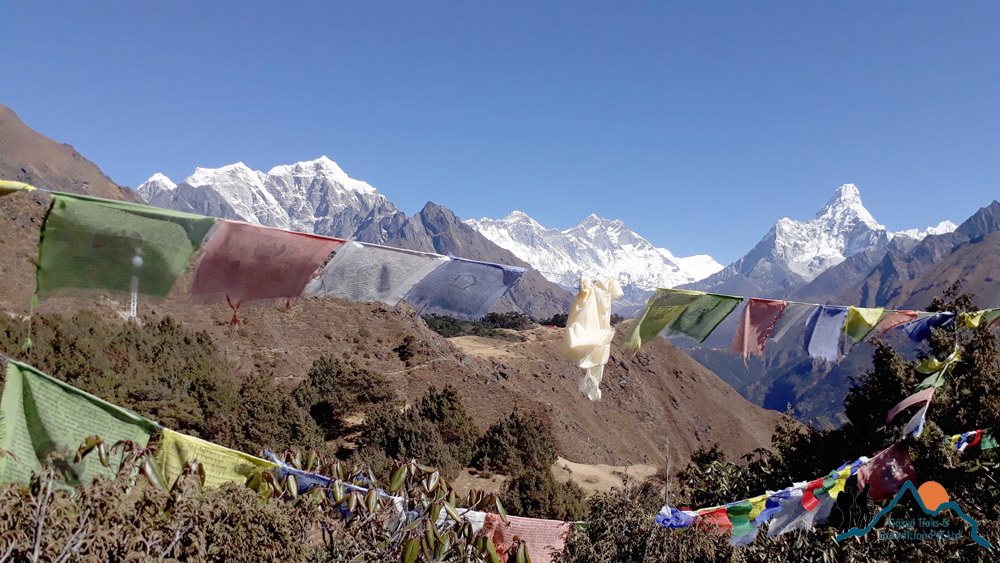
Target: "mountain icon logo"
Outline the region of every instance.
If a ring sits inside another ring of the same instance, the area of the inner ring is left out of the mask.
[[[913,495],[921,509],[932,518],[922,518],[900,521],[888,520],[888,527],[906,527],[906,532],[893,531],[883,534],[883,530],[879,530],[879,539],[918,539],[938,537],[957,539],[958,535],[948,529],[949,523],[947,519],[933,519],[948,508],[970,525],[970,538],[983,547],[992,548],[992,544],[978,534],[978,523],[963,511],[956,502],[951,501],[943,486],[933,481],[928,481],[917,487],[910,481],[906,481],[889,504],[872,517],[865,511],[869,509],[868,491],[870,484],[866,484],[865,489],[856,495],[847,486],[837,499],[837,506],[841,513],[842,519],[839,531],[835,538],[838,542],[851,537],[859,537],[868,533],[883,519],[907,492]],[[852,489],[857,490],[856,484]]]

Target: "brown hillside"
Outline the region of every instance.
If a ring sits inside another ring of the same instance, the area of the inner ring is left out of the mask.
[[[455,384],[479,425],[484,428],[516,406],[546,412],[551,418],[563,458],[579,463],[621,465],[661,462],[664,442],[669,439],[674,462],[683,464],[697,447],[718,441],[726,452],[735,456],[768,444],[778,414],[750,404],[716,376],[663,339],[656,339],[636,355],[617,347],[625,325],[621,325],[605,376],[604,401],[592,404],[576,390],[580,371],[561,357],[562,330],[541,327],[521,334],[525,342],[467,337],[446,340],[430,330],[406,307],[396,309],[329,299],[299,299],[290,303],[267,303],[240,308],[237,328],[228,326],[233,313],[226,304],[194,304],[186,294],[193,272],[189,270],[166,300],[140,299],[139,315],[152,321],[169,314],[191,328],[207,331],[242,374],[263,368],[290,385],[302,379],[314,359],[326,353],[349,358],[388,375],[401,393],[411,400],[433,385]],[[0,306],[9,313],[25,315],[34,283],[33,265],[41,219],[47,204],[45,195],[16,194],[0,199],[0,269]],[[83,308],[95,310],[109,319],[119,319],[128,296],[86,295],[44,300],[38,311],[68,314]],[[418,354],[404,363],[393,350],[412,335]]]
[[[70,145],[57,142],[36,132],[22,122],[15,112],[5,105],[0,104],[0,179],[24,182],[43,189],[72,192],[112,199],[141,202],[141,198],[130,188],[117,185],[93,163],[82,156]]]
[[[996,284],[1000,276],[1000,235],[996,232],[987,234],[959,247],[953,253],[932,266],[915,279],[905,282],[899,290],[897,295],[890,301],[889,306],[901,308],[925,309],[933,298],[941,295],[954,281],[962,280],[962,291],[976,295],[976,304],[983,308],[1000,307],[1000,285]]]

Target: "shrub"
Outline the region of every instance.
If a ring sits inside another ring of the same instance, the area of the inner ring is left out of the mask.
[[[418,400],[414,406],[416,413],[422,418],[432,423],[451,452],[453,457],[463,466],[468,466],[472,461],[475,451],[476,444],[480,437],[480,432],[464,407],[456,389],[452,385],[447,385],[439,392],[435,387],[431,387],[425,395]]]
[[[444,476],[450,479],[457,475],[461,465],[454,457],[442,439],[439,431],[433,423],[421,417],[413,407],[401,412],[393,405],[379,405],[369,412],[361,431],[360,451],[371,449],[382,452],[389,458],[402,461],[414,458],[425,464],[436,467]]]
[[[557,459],[556,443],[547,418],[539,413],[523,413],[516,409],[509,416],[494,423],[483,435],[479,442],[474,462],[474,467],[502,472],[508,475],[516,475],[532,468],[548,470]]]
[[[356,364],[329,356],[323,356],[314,362],[305,380],[293,391],[293,396],[300,407],[307,410],[319,426],[327,433],[327,437],[336,436],[341,427],[342,417],[379,403],[391,401],[395,398],[395,393],[390,383],[382,374],[362,368]]]
[[[526,517],[576,521],[586,517],[588,506],[583,491],[573,480],[563,483],[556,481],[550,469],[529,468],[524,472],[508,479],[501,494],[501,499],[505,507],[510,513]]]

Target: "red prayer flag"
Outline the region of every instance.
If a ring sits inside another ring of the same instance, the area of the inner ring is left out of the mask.
[[[557,520],[537,519],[512,516],[508,516],[508,523],[504,524],[498,515],[492,514],[487,514],[487,519],[482,533],[492,539],[496,548],[502,559],[506,560],[507,553],[514,540],[514,536],[518,537],[526,544],[528,552],[533,563],[549,563],[564,549],[566,537],[571,523]]]
[[[346,241],[231,221],[221,221],[217,230],[205,247],[205,253],[196,271],[191,293],[197,296],[225,296],[237,303],[258,299],[297,297],[326,257],[338,246]]]
[[[811,511],[815,509],[821,502],[815,497],[814,491],[823,486],[824,480],[823,478],[819,478],[808,483],[805,490],[803,492],[802,501],[802,505],[806,510]]]
[[[732,344],[733,350],[743,356],[746,367],[748,355],[762,355],[766,341],[787,305],[787,301],[750,298],[744,308],[738,328]]]
[[[721,507],[716,509],[700,512],[695,519],[695,526],[704,530],[725,535],[730,534],[732,529],[732,523],[729,518],[725,507]]]
[[[889,448],[878,453],[870,460],[861,465],[857,474],[859,487],[863,487],[870,482],[871,486],[868,495],[870,499],[878,501],[889,499],[898,492],[906,481],[912,481],[915,477],[915,471],[907,451],[897,443]]]
[[[937,387],[930,387],[906,398],[892,408],[888,413],[886,421],[888,423],[902,410],[916,404],[924,402],[930,401],[934,392]]]
[[[877,323],[873,328],[873,332],[881,334],[894,327],[916,320],[920,313],[916,311],[907,310],[901,311],[890,312]]]

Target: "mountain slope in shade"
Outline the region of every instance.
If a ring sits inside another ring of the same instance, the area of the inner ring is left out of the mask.
[[[117,185],[94,164],[82,156],[70,145],[57,142],[33,130],[21,121],[14,111],[0,103],[0,179],[24,182],[43,189],[77,193],[110,199],[138,202],[142,201],[134,191],[126,187]]]
[[[152,205],[268,226],[403,248],[452,255],[475,260],[525,267],[531,266],[492,242],[465,224],[448,209],[430,202],[418,213],[410,217],[398,210],[393,203],[367,183],[351,178],[335,163],[325,156],[315,160],[274,167],[266,173],[253,170],[241,163],[214,169],[201,168],[178,185],[162,174],[155,174],[137,189]],[[547,281],[536,272],[527,272],[493,308],[498,311],[515,310],[543,318],[568,311],[571,295],[563,289]]]
[[[668,288],[702,279],[722,269],[721,265],[707,255],[677,258],[667,249],[657,247],[631,230],[621,220],[608,220],[592,214],[577,225],[567,230],[547,229],[522,211],[514,211],[505,218],[497,220],[485,218],[465,222],[498,245],[512,252],[543,273],[549,280],[564,286],[574,286],[581,272],[587,275],[605,274],[615,277],[626,291],[626,298],[642,302],[650,291],[660,288]]]
[[[810,221],[797,221],[787,218],[780,219],[749,253],[719,272],[701,281],[683,286],[684,288],[738,295],[750,295],[764,297],[787,297],[814,280],[824,272],[853,256],[885,248],[895,238],[918,239],[931,234],[948,232],[956,228],[948,221],[923,231],[912,229],[895,233],[889,231],[875,220],[862,204],[859,190],[852,184],[846,184],[837,189],[827,204],[817,211],[816,218]]]

